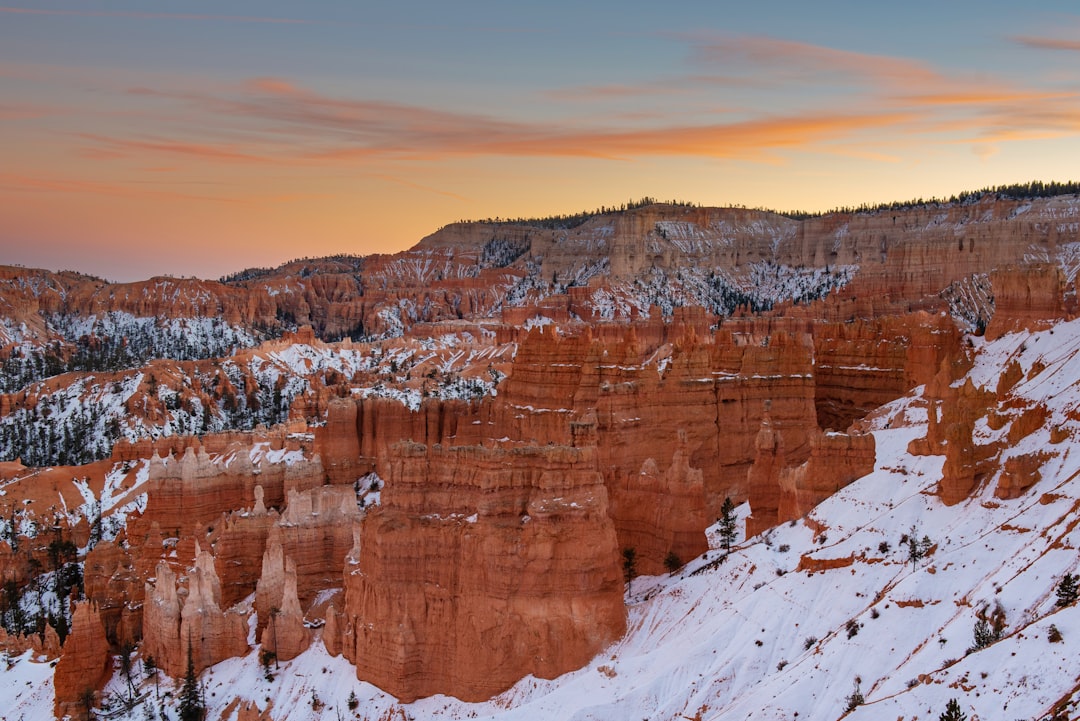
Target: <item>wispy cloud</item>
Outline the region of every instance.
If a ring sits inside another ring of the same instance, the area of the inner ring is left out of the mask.
[[[1015,36],[1011,39],[1017,43],[1024,46],[1037,49],[1046,50],[1080,52],[1080,40],[1072,39],[1066,39],[1032,36]]]
[[[812,77],[820,81],[825,75],[836,74],[877,84],[887,83],[895,87],[916,87],[940,82],[944,77],[925,62],[905,58],[865,53],[764,36],[717,37],[704,35],[687,36],[692,47],[691,60],[700,66],[713,67],[749,67],[757,74],[765,70],[777,77]]]
[[[0,6],[0,14],[48,16],[60,16],[162,20],[214,21],[249,23],[290,24],[313,24],[319,21],[302,19],[259,16],[241,16],[204,14],[148,12],[126,11],[105,11],[31,8],[6,6]]]
[[[771,115],[728,122],[675,123],[672,118],[648,118],[649,127],[617,128],[601,122],[531,122],[382,101],[345,99],[324,95],[279,78],[260,78],[249,81],[231,95],[155,93],[160,97],[170,97],[253,127],[252,137],[274,137],[277,143],[249,148],[161,140],[93,138],[105,147],[136,152],[191,154],[227,162],[269,161],[271,155],[283,162],[356,162],[378,157],[430,159],[464,156],[570,157],[624,159],[647,156],[760,157],[764,153],[841,139],[849,134],[906,123],[916,119],[908,112],[832,112]]]
[[[1080,93],[1001,80],[989,75],[969,76],[942,71],[922,61],[832,48],[770,37],[685,37],[695,72],[675,78],[552,91],[551,98],[574,101],[589,94],[598,101],[632,99],[660,93],[692,93],[701,106],[703,87],[754,88],[752,94],[733,96],[739,110],[687,108],[650,104],[645,113],[614,112],[599,101],[590,115],[537,120],[522,114],[487,114],[449,108],[324,93],[285,77],[257,77],[235,85],[208,84],[204,90],[136,87],[127,92],[165,105],[157,111],[164,117],[179,104],[184,122],[156,126],[148,133],[80,134],[90,145],[81,152],[102,158],[121,157],[152,165],[180,157],[213,164],[370,165],[376,161],[443,160],[476,156],[559,157],[628,160],[645,157],[682,156],[749,159],[771,163],[792,152],[829,152],[892,162],[896,156],[873,146],[873,142],[903,143],[917,137],[923,142],[1000,142],[1047,133],[1055,137],[1080,134]],[[794,83],[802,90],[798,104],[786,98],[785,86]],[[756,92],[764,88],[773,91],[764,101]],[[416,188],[457,197],[436,188]],[[731,65],[744,75],[724,72]]]
[[[270,158],[260,154],[245,151],[232,146],[161,139],[125,139],[89,134],[81,134],[82,138],[97,144],[97,147],[83,149],[84,156],[105,159],[112,157],[124,157],[147,152],[159,154],[185,156],[217,162],[236,163],[253,163],[270,162]]]
[[[637,83],[619,83],[603,85],[586,85],[552,89],[546,92],[545,96],[554,100],[567,101],[602,101],[644,97],[658,95],[686,95],[699,92],[707,88],[759,88],[767,85],[765,79],[730,75],[688,74],[679,76],[644,81]]]

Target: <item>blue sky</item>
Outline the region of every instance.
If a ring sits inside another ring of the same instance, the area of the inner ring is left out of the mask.
[[[1031,8],[995,2],[881,4],[845,2],[763,3],[527,3],[39,2],[0,6],[0,262],[80,269],[120,280],[167,273],[212,276],[312,254],[390,252],[404,248],[441,225],[462,218],[571,212],[647,195],[704,203],[812,209],[938,195],[1007,182],[1073,179],[1080,148],[1080,14],[1074,2],[1045,2]]]

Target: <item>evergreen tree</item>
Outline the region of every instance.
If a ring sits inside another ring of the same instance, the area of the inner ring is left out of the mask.
[[[637,574],[636,567],[636,549],[632,547],[625,547],[622,552],[623,558],[623,567],[624,573],[628,586],[628,591],[633,579]]]
[[[80,703],[84,711],[86,721],[92,721],[95,717],[93,712],[95,700],[95,691],[91,688],[86,688],[80,695]]]
[[[205,707],[199,687],[194,665],[191,640],[189,636],[187,667],[184,682],[179,697],[180,701],[178,711],[180,721],[202,721],[205,714]]]
[[[1057,588],[1056,593],[1057,599],[1056,606],[1062,608],[1076,604],[1078,597],[1078,576],[1066,573],[1062,578]]]
[[[955,698],[949,700],[946,706],[946,710],[939,717],[939,721],[966,721],[967,717],[961,710],[958,702]]]
[[[977,651],[987,647],[993,643],[993,634],[989,622],[984,618],[979,618],[974,625],[973,634],[973,646],[969,648],[969,652]]]
[[[933,545],[931,539],[926,535],[920,540],[917,535],[917,529],[913,526],[910,531],[902,541],[906,543],[908,547],[908,560],[912,563],[913,569],[918,566],[918,561],[925,557],[929,552]]]
[[[736,539],[737,535],[737,520],[735,514],[735,507],[730,497],[726,497],[722,505],[719,521],[719,532],[721,544],[725,551],[729,551]]]

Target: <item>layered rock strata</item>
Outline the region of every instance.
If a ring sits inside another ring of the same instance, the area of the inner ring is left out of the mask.
[[[340,633],[340,640],[329,641],[357,666],[358,677],[370,681],[406,701],[436,693],[451,693],[468,700],[487,699],[529,673],[548,679],[580,665],[623,632],[625,624],[620,556],[603,480],[596,470],[594,449],[558,446],[504,448],[483,446],[447,448],[404,442],[395,446],[381,506],[369,512],[363,523],[363,541],[356,564],[345,567],[345,608],[323,634]]]

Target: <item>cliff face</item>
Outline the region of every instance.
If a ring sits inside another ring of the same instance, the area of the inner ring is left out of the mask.
[[[750,504],[749,535],[797,518],[875,465],[874,439],[858,423],[874,409],[924,384],[929,428],[910,451],[946,457],[936,490],[946,504],[960,503],[992,477],[998,498],[1017,498],[1038,481],[1045,458],[1038,452],[1008,455],[1007,448],[1050,424],[1053,444],[1069,437],[1060,418],[1012,393],[1042,370],[1018,357],[995,379],[959,385],[982,341],[963,332],[986,326],[987,338],[1043,327],[1076,311],[1076,199],[1056,198],[1025,203],[1001,200],[794,220],[759,211],[653,206],[591,218],[567,229],[491,224],[454,224],[398,255],[302,261],[217,282],[160,278],[122,286],[75,275],[0,268],[0,360],[17,383],[0,398],[0,442],[25,448],[39,436],[67,448],[99,431],[127,437],[93,464],[34,469],[4,457],[0,577],[23,589],[50,560],[49,540],[8,529],[47,528],[76,546],[90,605],[81,605],[58,666],[57,702],[70,710],[108,652],[134,642],[172,676],[184,674],[190,638],[198,670],[248,652],[249,615],[259,644],[283,661],[300,655],[317,637],[357,665],[357,675],[407,700],[439,692],[485,700],[529,673],[548,678],[579,666],[624,631],[622,552],[633,548],[639,574],[662,574],[670,557],[687,562],[709,549],[705,532],[726,498]],[[201,317],[216,317],[236,339],[219,359],[150,360],[144,367],[58,373],[81,352],[106,347],[104,317],[148,324],[195,334]],[[81,403],[97,421],[91,431],[72,427]],[[303,322],[312,325],[251,348],[261,338]],[[16,648],[31,646],[23,628],[3,637]],[[323,342],[348,334],[394,339]]]
[[[176,575],[165,562],[158,563],[155,579],[147,584],[145,608],[143,618],[143,652],[153,657],[164,672],[175,678],[181,678],[185,673],[189,653],[197,673],[227,658],[247,654],[247,618],[242,612],[222,609],[220,583],[211,553],[196,550],[195,566],[188,571],[185,595],[178,592]]]
[[[596,469],[594,449],[557,446],[502,448],[469,447],[445,448],[404,442],[395,447],[382,504],[364,519],[359,557],[345,569],[345,607],[337,621],[343,654],[357,665],[357,674],[406,701],[435,693],[450,693],[465,699],[487,699],[528,673],[547,679],[581,665],[605,645],[621,635],[625,627],[620,556],[603,481]]]
[[[77,605],[72,615],[71,629],[64,643],[61,656],[57,662],[53,682],[55,693],[55,712],[58,719],[68,713],[77,718],[86,718],[84,701],[88,695],[96,703],[98,691],[111,673],[111,658],[102,623],[96,609],[88,601]]]

